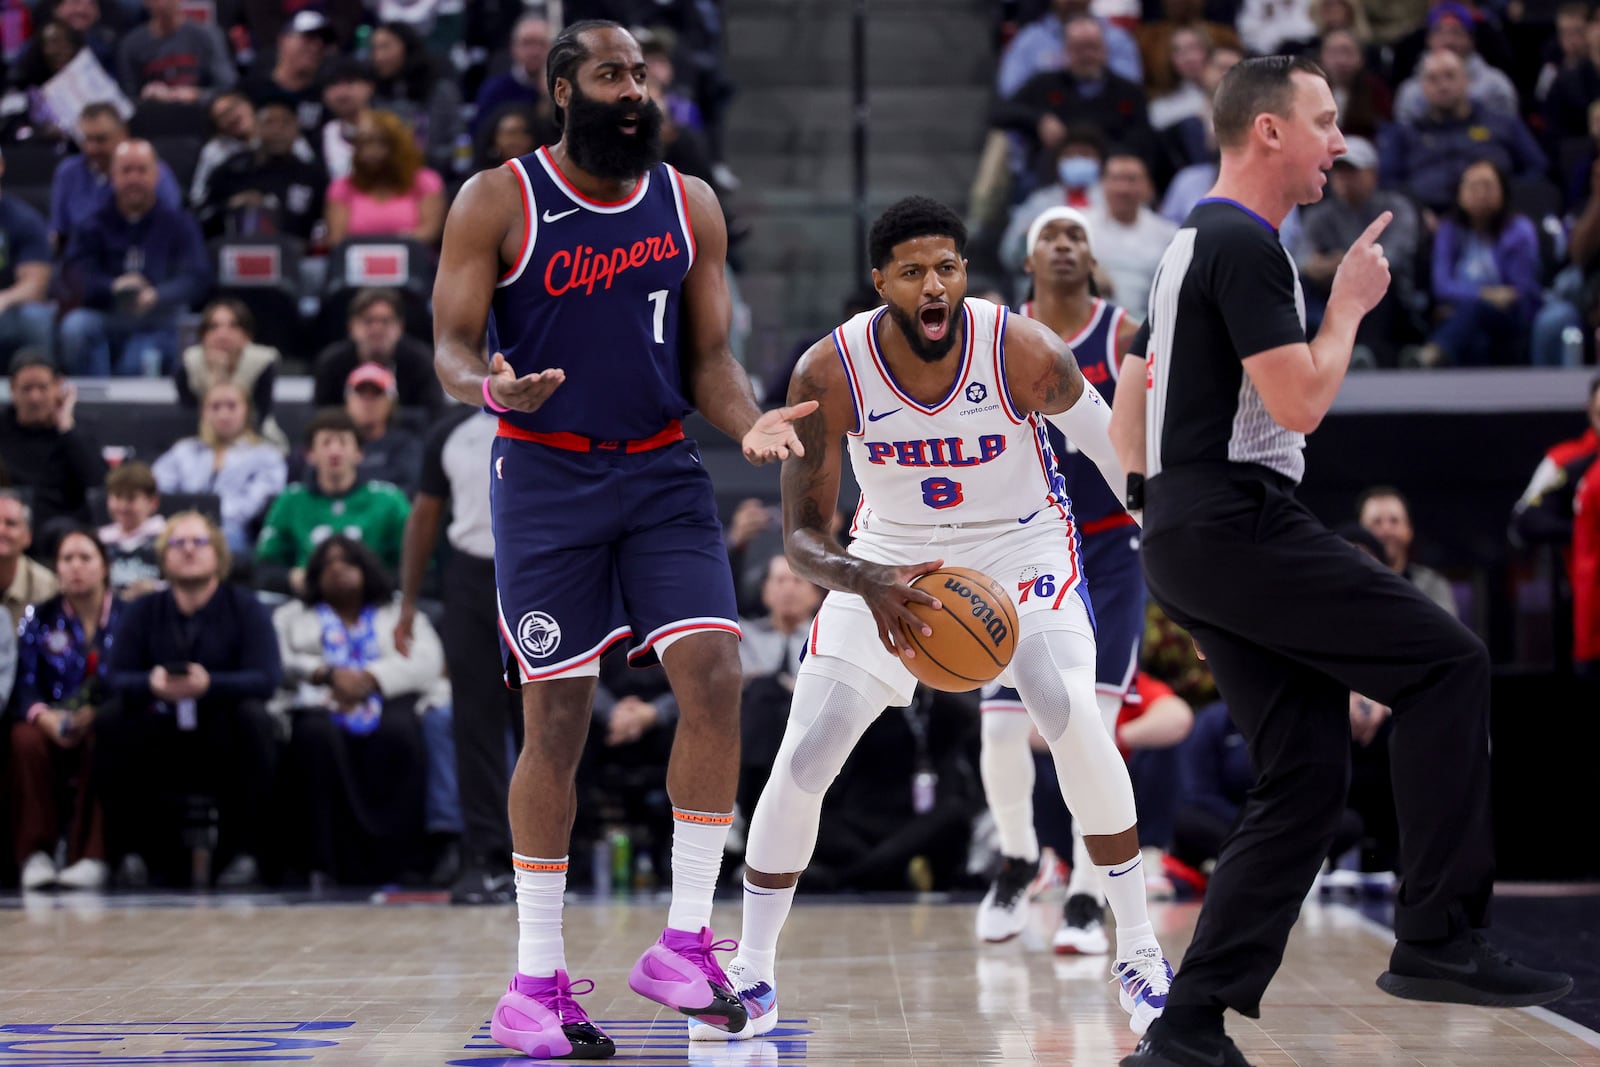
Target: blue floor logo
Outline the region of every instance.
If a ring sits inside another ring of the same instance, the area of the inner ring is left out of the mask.
[[[338,1046],[338,1033],[356,1025],[351,1021],[309,1021],[151,1022],[44,1024],[0,1024],[0,1065],[24,1063],[52,1067],[119,1067],[146,1064],[261,1064],[310,1061],[318,1051]]]

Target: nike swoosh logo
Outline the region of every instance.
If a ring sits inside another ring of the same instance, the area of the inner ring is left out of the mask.
[[[1113,870],[1109,872],[1111,877],[1117,877],[1125,875],[1140,866],[1142,862],[1142,856],[1135,860],[1130,866],[1121,871]]]
[[[1024,525],[1028,523],[1041,512],[1037,511],[1028,516],[1017,520],[1019,525]]]
[[[896,408],[888,412],[878,413],[869,411],[867,419],[871,422],[875,422],[887,417],[901,410],[901,408]]]
[[[577,212],[582,209],[576,207],[553,215],[548,209],[543,213],[543,221],[547,223],[552,223]]]

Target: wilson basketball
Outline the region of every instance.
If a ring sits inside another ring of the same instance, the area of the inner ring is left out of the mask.
[[[997,677],[1008,666],[1016,647],[1018,624],[1017,610],[1005,589],[990,577],[974,569],[947,567],[917,577],[911,586],[934,596],[943,605],[940,611],[913,602],[907,606],[934,631],[929,637],[902,624],[901,639],[915,651],[915,657],[901,660],[917,679],[932,688],[953,692],[972,691]]]

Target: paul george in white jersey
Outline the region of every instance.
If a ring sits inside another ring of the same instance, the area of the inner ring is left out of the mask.
[[[814,850],[823,795],[864,731],[886,705],[908,705],[916,685],[903,660],[914,653],[895,639],[902,621],[923,628],[907,605],[939,603],[907,583],[945,563],[979,569],[1016,592],[1020,638],[1007,676],[1052,749],[1066,802],[1079,822],[1117,921],[1118,951],[1113,967],[1133,1029],[1141,1033],[1162,1010],[1171,972],[1148,922],[1129,774],[1096,710],[1094,628],[1069,504],[1050,449],[1047,422],[1056,425],[1099,465],[1120,498],[1125,481],[1108,438],[1109,408],[1082,376],[1068,345],[1049,328],[980,299],[966,299],[965,228],[953,211],[935,201],[913,196],[890,207],[873,225],[869,246],[875,287],[887,305],[852,318],[804,354],[790,383],[790,404],[815,400],[821,407],[795,424],[805,452],[784,462],[782,486],[787,555],[796,573],[831,590],[814,626],[797,678],[786,734],[749,828],[742,942],[729,972],[750,1020],[737,1034],[691,1023],[691,1037],[722,1040],[765,1034],[776,1021],[775,949],[799,878]],[[863,493],[848,553],[829,534],[846,450]]]

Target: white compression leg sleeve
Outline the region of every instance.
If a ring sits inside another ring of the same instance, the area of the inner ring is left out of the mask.
[[[746,866],[767,875],[804,871],[815,849],[823,797],[863,733],[883,708],[869,700],[856,688],[833,679],[802,671],[797,678],[785,735],[770,775],[752,816],[746,848]],[[870,681],[865,679],[862,688],[871,689]]]
[[[1089,836],[1115,835],[1136,824],[1135,801],[1127,768],[1103,722],[1096,700],[1094,684],[1094,643],[1087,633],[1056,630],[1030,634],[1019,644],[1011,668],[1019,693],[1052,752],[1064,798],[1076,821]]]
[[[1029,716],[1019,710],[985,710],[982,715],[980,770],[983,787],[997,830],[1003,855],[1031,861],[1038,859],[1039,847],[1033,823],[1032,792],[1035,779],[1033,756],[1029,742],[1033,724]]]
[[[1074,817],[1072,824],[1073,850],[1071,870],[1067,892],[1068,896],[1083,894],[1092,896],[1105,903],[1100,879],[1083,841],[1083,829],[1080,821]],[[1117,695],[1096,691],[1097,706],[1109,735],[1115,740],[1115,727],[1123,702]]]

